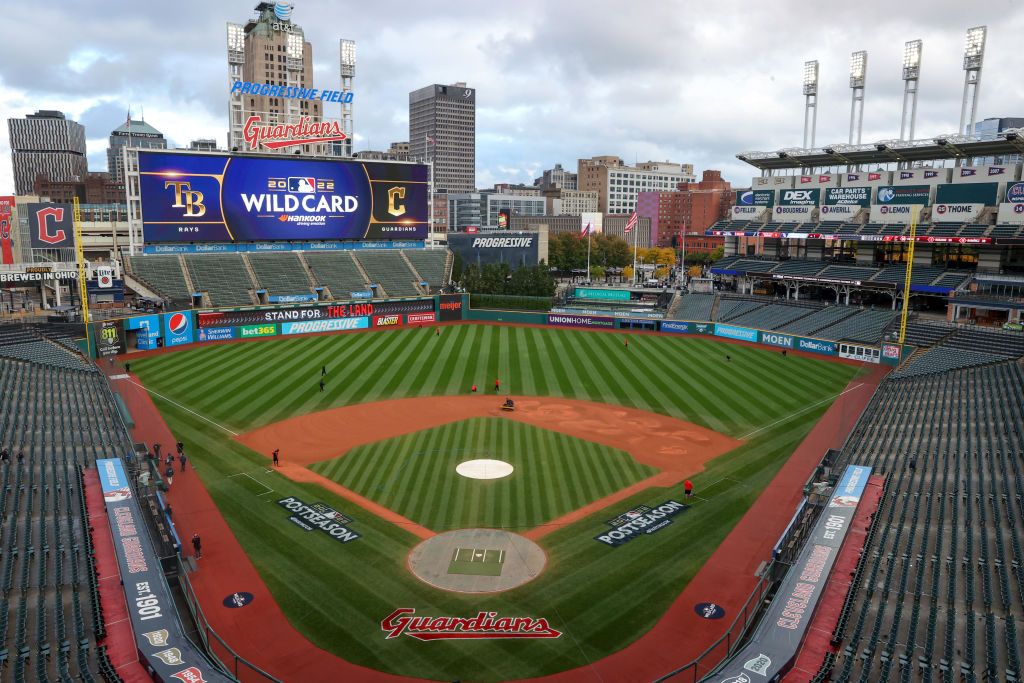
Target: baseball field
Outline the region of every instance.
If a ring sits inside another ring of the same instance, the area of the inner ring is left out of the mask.
[[[753,502],[859,368],[709,339],[474,324],[434,327],[211,345],[132,360],[132,371],[147,389],[175,437],[183,441],[196,472],[290,623],[314,644],[351,662],[376,670],[426,679],[493,681],[540,676],[587,665],[624,647],[650,629]],[[546,621],[546,638],[412,638],[415,627],[389,631],[382,622],[404,608],[419,617],[475,618],[479,613]],[[441,589],[415,565],[427,554],[419,545],[469,528],[502,529],[538,547],[537,560],[519,562],[492,537],[458,537],[435,553],[439,576],[455,581],[456,589]],[[615,546],[597,539],[616,527],[608,523],[672,501],[687,505],[653,533],[638,533]],[[510,473],[493,479],[467,478],[455,469],[468,460],[496,461],[512,467]],[[488,582],[519,571],[514,587],[487,589]],[[332,525],[314,524],[298,510],[313,510]],[[517,410],[507,414],[498,408],[507,395],[515,398]],[[682,480],[694,482],[696,497],[685,498]],[[269,465],[273,449],[280,448],[281,468]]]

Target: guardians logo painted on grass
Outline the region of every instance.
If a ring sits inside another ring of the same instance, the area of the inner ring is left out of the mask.
[[[593,537],[598,541],[614,547],[620,546],[635,537],[639,533],[652,534],[664,528],[672,523],[671,517],[685,511],[689,506],[683,504],[673,500],[669,500],[653,508],[645,505],[641,505],[605,523],[613,527],[612,531]]]
[[[404,634],[422,641],[461,639],[533,638],[559,638],[563,633],[550,627],[546,618],[512,617],[499,617],[497,612],[479,612],[474,618],[442,617],[414,617],[416,610],[412,608],[398,608],[381,622],[382,631],[387,633],[386,639],[396,638]]]
[[[293,497],[288,497],[275,502],[293,513],[288,520],[307,531],[317,528],[335,540],[344,543],[359,539],[361,535],[344,526],[354,521],[322,502],[308,504]]]

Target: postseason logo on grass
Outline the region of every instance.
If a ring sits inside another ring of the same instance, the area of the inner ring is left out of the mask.
[[[293,513],[288,520],[307,531],[317,528],[335,540],[345,543],[358,539],[362,536],[347,527],[353,520],[321,502],[309,504],[293,497],[288,497],[275,502]]]
[[[645,505],[641,505],[605,523],[614,528],[610,531],[594,537],[598,541],[613,547],[619,546],[633,539],[638,533],[652,534],[664,528],[672,523],[671,518],[686,510],[688,506],[673,500],[669,500],[652,508]]]

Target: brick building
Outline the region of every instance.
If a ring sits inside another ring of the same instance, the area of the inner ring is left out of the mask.
[[[723,243],[724,237],[706,237],[703,232],[718,220],[729,217],[730,208],[735,202],[735,192],[729,182],[722,180],[720,171],[704,170],[701,182],[679,183],[676,191],[639,192],[637,204],[637,214],[651,218],[652,243],[665,247],[679,246],[679,240],[684,227],[686,231],[686,251],[712,251]]]

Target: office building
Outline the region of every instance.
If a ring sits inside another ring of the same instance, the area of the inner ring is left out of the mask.
[[[465,231],[466,227],[489,228],[497,228],[499,224],[499,214],[504,213],[511,218],[517,216],[539,216],[544,214],[545,206],[545,198],[540,196],[527,196],[487,191],[478,193],[451,193],[447,195],[448,203],[448,231]]]
[[[720,219],[728,219],[736,194],[729,182],[722,180],[720,171],[705,170],[700,182],[680,184],[678,191],[660,192],[640,192],[636,212],[651,219],[653,245],[665,247],[680,247],[683,230],[687,231],[687,251],[703,249],[710,252],[722,243],[724,238],[704,237],[704,231]]]
[[[974,134],[980,137],[992,137],[1009,129],[1019,129],[1024,128],[1024,117],[1005,117],[1003,118],[987,118],[982,121],[975,123]],[[973,159],[973,165],[992,165],[1022,163],[1024,155],[1020,154],[1011,154],[1007,155],[982,157]]]
[[[111,132],[107,151],[107,171],[110,181],[117,183],[124,183],[124,168],[123,149],[127,147],[147,149],[167,149],[167,141],[162,133],[143,121],[130,119]]]
[[[434,84],[409,93],[409,134],[410,158],[427,163],[434,162],[433,182],[436,193],[472,193],[475,189],[475,117],[476,91],[461,81],[451,85]]]
[[[245,140],[244,129],[252,117],[258,117],[257,126],[296,125],[304,122],[319,123],[324,121],[323,100],[269,94],[270,89],[294,88],[307,90],[314,89],[312,47],[305,39],[302,27],[291,20],[292,7],[270,2],[261,2],[255,8],[256,16],[244,24],[227,23],[227,38],[229,110],[228,148],[234,150],[289,154],[334,155],[338,148],[330,142],[309,143],[272,149],[256,142],[254,146]],[[258,84],[262,93],[266,85],[267,94],[243,93],[232,88],[236,81]]]
[[[598,212],[598,192],[585,190],[567,189],[556,185],[542,191],[547,201],[546,210],[547,215],[567,215],[578,216],[584,213]]]
[[[577,189],[598,192],[598,211],[612,214],[633,213],[639,192],[667,191],[675,190],[679,183],[695,182],[692,164],[680,164],[650,161],[638,164],[634,167],[626,166],[619,157],[612,156],[600,156],[578,160]]]
[[[538,186],[543,190],[547,190],[555,188],[560,188],[566,190],[574,190],[578,189],[577,178],[577,174],[569,171],[565,171],[560,164],[555,164],[554,169],[548,169],[543,171],[542,176],[536,179],[534,184]]]
[[[87,172],[85,126],[66,118],[60,111],[42,110],[18,119],[8,119],[9,142],[11,147],[13,173],[16,195],[31,195],[38,176],[42,175],[46,180],[84,182]]]

